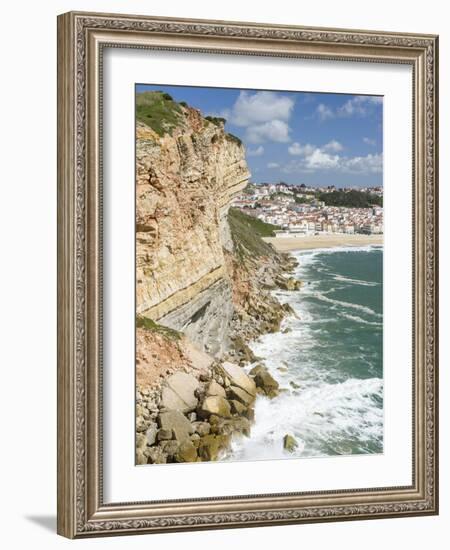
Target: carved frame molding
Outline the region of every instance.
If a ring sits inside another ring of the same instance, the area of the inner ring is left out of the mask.
[[[434,36],[231,22],[194,20],[70,12],[58,17],[58,532],[68,538],[195,529],[255,526],[293,523],[433,514],[438,512],[437,371],[437,259],[438,245],[437,189],[438,39]],[[281,56],[391,63],[407,63],[413,66],[414,167],[413,171],[414,209],[413,229],[414,299],[413,386],[414,416],[413,423],[414,461],[412,486],[296,494],[264,495],[158,502],[104,504],[102,497],[102,435],[101,431],[102,379],[102,315],[101,130],[102,53],[104,47],[126,47],[229,54]]]

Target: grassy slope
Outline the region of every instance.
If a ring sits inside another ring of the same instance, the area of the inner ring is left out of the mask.
[[[182,335],[179,331],[172,329],[163,325],[161,325],[150,319],[142,316],[136,316],[136,328],[141,328],[158,333],[172,340],[179,340]]]
[[[276,253],[271,245],[262,240],[262,237],[269,237],[274,236],[273,231],[279,226],[268,224],[256,218],[247,215],[235,208],[230,208],[228,218],[233,241],[237,253],[239,257],[248,256],[263,256],[272,255]]]
[[[140,93],[136,95],[136,119],[150,127],[160,136],[166,133],[170,134],[172,129],[179,124],[183,116],[183,110],[181,106],[188,108],[187,102],[177,102],[173,100],[169,94],[161,91],[149,91]],[[204,120],[219,127],[224,125],[226,121],[225,118],[208,116]],[[226,139],[235,143],[240,146],[243,144],[240,138],[230,133],[225,133]]]
[[[160,136],[168,132],[179,123],[182,116],[182,109],[178,103],[172,100],[167,93],[155,91],[157,92],[144,92],[136,95],[136,118],[153,129]]]

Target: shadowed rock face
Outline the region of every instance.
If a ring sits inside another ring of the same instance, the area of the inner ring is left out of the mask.
[[[217,125],[204,119],[196,109],[180,106],[181,111],[176,126],[161,136],[141,122],[137,122],[136,149],[136,282],[137,313],[177,330],[181,330],[191,339],[213,355],[221,355],[229,344],[227,333],[233,311],[231,282],[227,269],[224,250],[231,251],[233,246],[227,219],[230,200],[246,186],[249,175],[243,147],[225,132],[222,125]]]
[[[192,341],[199,345],[207,352],[214,356],[219,356],[227,350],[230,344],[228,335],[230,322],[234,311],[232,297],[232,290],[230,281],[224,275],[210,286],[196,293],[192,292],[192,297],[180,306],[157,320],[163,325],[180,330]]]

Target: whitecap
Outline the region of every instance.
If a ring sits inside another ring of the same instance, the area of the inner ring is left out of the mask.
[[[382,327],[383,323],[379,322],[374,322],[368,321],[358,316],[355,316],[344,312],[340,312],[339,315],[340,316],[352,321],[358,322],[359,323],[368,325],[373,326],[377,326]]]
[[[349,308],[356,309],[377,317],[382,318],[383,316],[372,309],[366,306],[349,302],[333,299],[326,296],[322,293],[316,292],[318,293],[313,294],[315,298],[322,301],[336,305]]]
[[[336,274],[330,274],[332,275],[334,280],[342,282],[349,282],[353,284],[370,287],[379,286],[381,283],[374,282],[355,279]]]
[[[382,453],[383,427],[383,409],[379,405],[383,395],[383,381],[377,377],[363,380],[349,379],[344,382],[336,384],[319,383],[309,387],[302,386],[298,392],[288,391],[271,400],[264,397],[258,397],[255,412],[256,421],[252,428],[251,437],[234,441],[232,454],[229,459],[249,460],[322,456],[333,454],[346,454],[342,451],[344,443],[359,441],[358,445],[362,447],[370,443],[376,443]],[[299,443],[299,447],[290,455],[283,450],[283,438],[286,433],[292,434]]]

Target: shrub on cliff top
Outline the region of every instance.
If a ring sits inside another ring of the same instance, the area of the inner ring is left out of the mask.
[[[222,126],[226,123],[226,119],[222,117],[208,116],[206,116],[205,119],[217,126]]]
[[[226,138],[230,141],[235,143],[240,146],[242,145],[242,140],[238,137],[233,134],[229,133],[227,133],[226,136]]]

